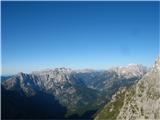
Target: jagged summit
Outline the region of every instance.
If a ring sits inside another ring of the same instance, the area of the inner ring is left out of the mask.
[[[65,73],[66,72],[71,72],[73,70],[70,68],[60,67],[62,68],[56,68],[53,70]]]
[[[118,73],[118,75],[122,76],[121,75],[128,77],[133,76],[137,76],[141,77],[142,76],[148,71],[146,67],[140,64],[130,64],[126,66],[114,67],[116,68],[111,68],[110,71],[114,71]]]
[[[30,74],[49,74],[58,73],[56,72],[60,73],[58,72],[63,73],[71,73],[73,70],[71,68],[59,67],[61,68],[48,69],[47,69],[40,71],[34,71]]]
[[[154,68],[157,68],[155,69],[160,70],[160,56],[158,56],[157,60],[155,62]]]
[[[16,75],[21,76],[22,76],[26,73],[20,72]]]
[[[122,120],[146,120],[144,119],[153,120],[159,120],[160,118],[160,81],[159,83],[160,77],[160,56],[155,62],[155,63],[152,69],[153,70],[148,71],[147,74],[143,75],[143,77],[134,85],[129,88],[122,89],[113,96],[111,101],[99,112],[95,118],[95,120],[107,119]]]
[[[20,72],[12,77],[16,78],[15,79],[23,80],[24,79],[28,76],[28,74],[23,72]]]

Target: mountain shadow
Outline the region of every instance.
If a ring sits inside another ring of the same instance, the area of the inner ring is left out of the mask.
[[[63,119],[67,110],[65,107],[64,107],[56,100],[55,99],[53,95],[49,95],[45,93],[41,92],[38,92],[35,96],[29,97],[24,96],[19,94],[19,93],[12,91],[5,90],[2,86],[1,93],[2,114],[1,118],[4,119]]]
[[[73,120],[78,119],[83,120],[81,119],[89,120],[93,120],[93,115],[98,111],[96,110],[89,110],[87,111],[83,114],[82,115],[74,114],[68,117],[68,119],[72,119]]]

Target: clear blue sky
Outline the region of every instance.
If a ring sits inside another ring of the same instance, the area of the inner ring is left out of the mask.
[[[155,58],[158,56],[159,42],[158,43],[159,35],[159,29],[158,31],[159,23],[159,2],[2,2],[2,70],[3,74],[14,74],[21,71],[26,72],[48,68],[62,67],[79,68],[85,68],[106,69],[113,66],[122,65],[126,65],[130,63],[138,63],[150,66],[154,63]]]

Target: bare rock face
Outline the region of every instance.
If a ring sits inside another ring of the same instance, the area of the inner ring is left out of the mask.
[[[121,90],[114,95],[112,96],[112,100],[96,115],[95,120],[99,120],[104,119],[108,120],[112,119],[123,120],[142,120],[146,119],[151,120],[159,120],[160,118],[160,58],[158,58],[155,62],[155,63],[152,69],[143,76],[136,84],[129,88],[125,88]]]
[[[119,76],[122,76],[126,78],[130,78],[136,76],[140,78],[147,72],[147,68],[140,64],[129,64],[129,65],[125,67],[119,66],[121,67],[112,68],[111,71],[113,71],[117,72]]]
[[[158,71],[153,70],[145,75],[138,83],[134,88],[135,92],[135,93],[131,98],[129,102],[127,94],[130,95],[130,91],[128,92],[126,92],[126,94],[123,107],[122,108],[120,111],[120,113],[117,118],[119,120],[119,119],[123,120],[127,120],[144,119],[160,119],[160,76],[160,72]]]
[[[126,120],[144,119],[160,119],[160,68],[160,60],[159,57],[156,61],[154,66],[152,70],[145,75],[137,84],[134,88],[135,89],[135,93],[130,100],[129,102],[126,95],[126,97],[124,101],[124,104],[121,110],[120,109],[120,113],[117,118],[117,119]],[[127,96],[127,91],[126,94]]]
[[[154,69],[155,67],[155,69],[160,71],[160,58],[159,56],[155,62]]]

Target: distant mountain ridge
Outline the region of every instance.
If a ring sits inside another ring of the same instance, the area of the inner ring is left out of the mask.
[[[85,69],[86,70],[74,70],[67,68],[58,68],[51,70],[40,71],[36,72],[32,72],[31,74],[19,73],[2,82],[2,86],[3,88],[2,93],[4,107],[1,112],[10,111],[5,109],[5,104],[7,104],[4,100],[9,98],[4,96],[3,97],[3,93],[12,92],[17,95],[17,99],[21,99],[22,97],[29,100],[35,96],[49,95],[53,96],[56,101],[66,109],[66,113],[64,113],[62,118],[70,117],[73,118],[78,118],[78,117],[87,119],[92,117],[93,113],[88,116],[85,115],[86,112],[92,111],[96,111],[103,106],[106,102],[110,100],[112,95],[117,92],[119,88],[132,85],[140,79],[141,79],[143,75],[147,72],[147,68],[141,65],[130,65],[127,67],[115,68],[107,70],[101,70],[101,71]],[[16,118],[17,115],[11,112],[9,116]],[[16,111],[15,103],[6,109],[8,109],[12,106]],[[7,113],[3,113],[1,117],[7,117]],[[30,107],[30,102],[26,101],[25,105],[26,103]],[[24,118],[28,115],[24,115],[19,118]],[[16,110],[20,112],[17,114],[21,114],[20,110]],[[54,118],[54,116],[50,116],[49,118]],[[24,103],[21,103],[23,107]],[[11,94],[12,97],[12,93],[7,93]],[[28,112],[27,108],[26,113]],[[44,114],[42,117],[43,118]]]

